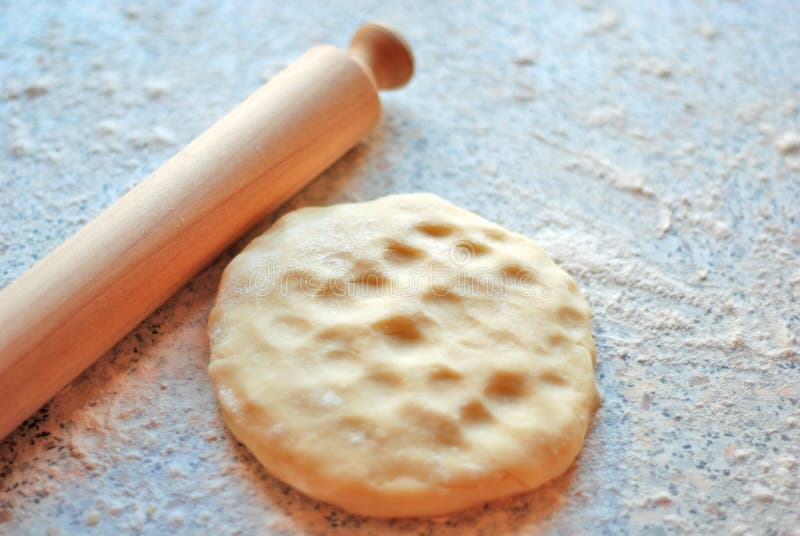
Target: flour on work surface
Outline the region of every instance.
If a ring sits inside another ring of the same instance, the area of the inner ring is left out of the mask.
[[[564,475],[536,491],[442,518],[390,522],[368,519],[304,497],[276,479],[225,429],[208,375],[207,318],[228,253],[183,289],[0,446],[0,532],[41,534],[211,532],[356,535],[380,534],[675,533],[796,532],[800,446],[800,322],[799,211],[800,151],[794,150],[800,95],[800,13],[794,0],[774,0],[753,9],[743,2],[649,2],[588,0],[546,3],[511,0],[456,9],[450,3],[420,2],[410,8],[387,4],[384,17],[407,35],[419,60],[418,74],[407,88],[383,95],[382,125],[279,212],[307,206],[374,199],[394,192],[431,191],[537,241],[575,280],[591,305],[597,353],[597,380],[604,399],[577,463]],[[314,43],[345,45],[358,20],[352,14],[374,12],[377,3],[354,0],[346,11],[330,1],[277,5],[183,2],[164,10],[164,3],[85,0],[66,9],[54,2],[6,2],[0,25],[0,286],[17,277]],[[367,437],[352,433],[355,445]]]

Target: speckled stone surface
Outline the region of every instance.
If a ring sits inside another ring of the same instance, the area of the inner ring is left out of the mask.
[[[707,533],[798,534],[800,530],[800,261],[800,9],[796,2],[536,2],[460,3],[312,2],[299,6],[249,2],[126,3],[70,0],[62,2],[0,2],[0,284],[6,285],[304,50],[321,41],[344,46],[354,28],[365,19],[382,18],[404,31],[418,56],[418,73],[409,88],[384,95],[384,119],[374,132],[279,212],[306,205],[370,199],[393,192],[430,191],[537,240],[575,277],[594,310],[598,381],[604,400],[581,456],[568,473],[540,490],[437,519],[372,520],[312,501],[270,477],[223,426],[206,370],[209,353],[204,327],[222,269],[246,238],[199,275],[21,428],[0,443],[0,534],[216,533],[321,534]]]

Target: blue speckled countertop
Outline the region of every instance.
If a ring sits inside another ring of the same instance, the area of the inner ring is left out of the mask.
[[[7,284],[303,51],[320,41],[344,46],[360,21],[385,19],[406,34],[418,57],[417,77],[402,91],[384,94],[384,119],[374,132],[279,212],[306,205],[370,199],[393,192],[430,191],[537,240],[575,277],[594,310],[598,381],[604,400],[580,458],[567,474],[539,490],[438,519],[372,521],[308,499],[268,476],[221,422],[206,368],[209,354],[204,327],[222,269],[243,241],[187,285],[34,417],[0,443],[0,534],[204,533],[341,534],[685,533],[800,534],[800,122],[800,7],[793,0],[761,2],[410,2],[283,3],[189,1],[168,9],[163,2],[67,2],[0,3],[0,285]]]

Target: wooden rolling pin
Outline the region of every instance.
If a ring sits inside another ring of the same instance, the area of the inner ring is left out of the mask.
[[[391,29],[371,22],[360,27],[353,36],[348,53],[328,45],[314,47],[251,96],[0,293],[0,438],[4,437],[77,376],[246,231],[339,158],[377,124],[380,114],[378,90],[401,87],[413,74],[413,58],[407,43]]]

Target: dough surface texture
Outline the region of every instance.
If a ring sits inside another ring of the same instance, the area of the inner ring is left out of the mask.
[[[402,194],[362,203],[301,209],[285,215],[235,257],[225,270],[209,323],[211,347],[210,373],[226,424],[272,474],[306,494],[359,514],[383,517],[445,514],[496,498],[530,490],[563,473],[577,456],[599,401],[593,370],[595,350],[590,328],[591,310],[572,279],[536,243],[430,194]]]

